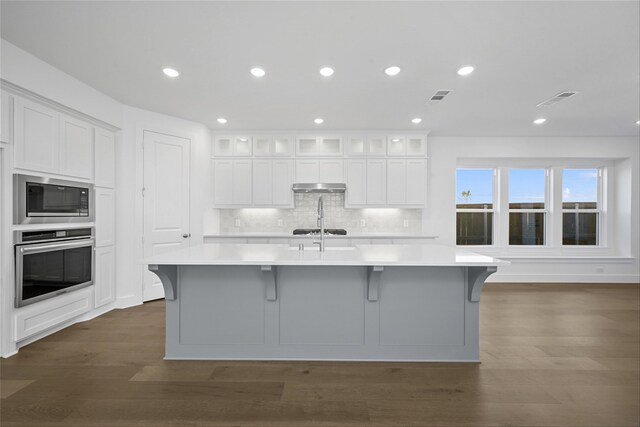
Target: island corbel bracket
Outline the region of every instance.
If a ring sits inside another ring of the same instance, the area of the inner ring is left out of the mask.
[[[174,265],[163,265],[149,264],[148,269],[159,277],[163,285],[166,300],[174,300],[177,298],[178,266]]]
[[[381,278],[381,275],[384,270],[384,266],[371,266],[368,270],[367,293],[367,297],[368,301],[378,301],[379,295],[379,290]]]
[[[269,301],[277,301],[277,271],[275,266],[267,265],[262,265],[260,268],[263,274],[265,280],[266,290],[266,299]]]
[[[497,266],[488,266],[486,267],[468,267],[466,268],[468,288],[468,299],[472,302],[479,302],[481,293],[485,283],[485,281],[489,276],[497,271]]]

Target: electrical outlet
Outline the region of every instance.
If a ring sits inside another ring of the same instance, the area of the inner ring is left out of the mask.
[[[241,226],[241,222],[239,218],[235,218],[235,227],[239,227]]]
[[[282,225],[283,227],[283,221],[282,219],[278,219],[277,222],[277,226],[281,227]]]
[[[365,227],[366,226],[366,222],[365,219],[361,219],[360,221],[360,225],[361,227]]]
[[[403,226],[404,228],[408,228],[409,226],[409,222],[406,218],[404,221],[403,219]]]

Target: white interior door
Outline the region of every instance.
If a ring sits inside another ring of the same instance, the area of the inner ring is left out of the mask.
[[[190,166],[190,140],[174,136],[148,131],[144,131],[144,258],[189,246],[190,236],[189,226],[190,186],[189,172]],[[164,292],[161,284],[156,275],[144,270],[143,300],[147,301],[164,297]]]

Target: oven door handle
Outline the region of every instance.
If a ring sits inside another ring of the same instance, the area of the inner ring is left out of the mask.
[[[36,253],[47,252],[56,250],[60,250],[77,248],[89,246],[94,246],[95,238],[91,238],[80,241],[74,241],[68,242],[47,244],[37,245],[26,245],[19,248],[19,252],[24,255],[32,253]]]

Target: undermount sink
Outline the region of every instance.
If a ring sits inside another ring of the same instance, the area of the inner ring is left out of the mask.
[[[325,251],[331,252],[332,251],[351,251],[356,249],[356,247],[354,246],[325,246]],[[304,250],[305,251],[313,251],[317,252],[319,251],[319,247],[320,246],[316,245],[311,246],[305,245]],[[292,250],[299,251],[299,250],[298,246],[290,246],[288,250]]]

